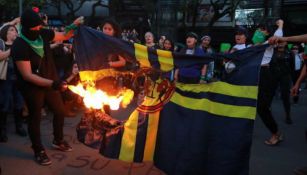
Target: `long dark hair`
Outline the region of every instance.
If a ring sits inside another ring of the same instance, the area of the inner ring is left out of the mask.
[[[121,28],[119,24],[112,18],[109,18],[105,19],[99,27],[100,27],[101,31],[103,30],[103,26],[106,24],[110,24],[114,30],[114,37],[120,38],[121,36]]]
[[[1,39],[4,39],[2,40],[7,41],[7,34],[10,27],[12,27],[17,31],[18,31],[16,27],[13,25],[7,25],[5,26],[1,29],[0,34]]]
[[[163,48],[165,51],[164,45],[165,41],[169,41],[171,45],[170,51],[172,51],[173,53],[174,49],[174,43],[170,38],[166,38],[163,43]]]

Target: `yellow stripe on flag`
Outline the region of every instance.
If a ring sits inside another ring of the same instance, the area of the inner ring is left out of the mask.
[[[138,120],[139,113],[136,109],[130,116],[128,120],[125,124],[124,127],[124,131],[122,139],[120,152],[119,159],[125,161],[133,162],[135,149],[136,137],[137,134]]]
[[[148,123],[147,133],[146,137],[146,141],[145,145],[143,161],[153,161],[154,154],[155,150],[157,134],[158,127],[160,114],[160,111],[157,112],[149,114]]]
[[[160,64],[160,69],[163,71],[171,71],[174,67],[172,52],[168,51],[160,50],[159,49],[157,50],[158,60]]]
[[[196,93],[205,92],[209,92],[221,94],[231,96],[244,98],[257,99],[258,91],[258,87],[256,86],[249,86],[235,85],[224,82],[218,81],[219,82],[214,82],[207,84],[187,84],[177,83],[175,87],[183,91],[195,92]]]
[[[100,69],[102,70],[92,71],[81,71],[79,72],[80,80],[83,81],[96,81],[104,78],[105,77],[109,77],[111,76],[116,77],[118,75],[129,74],[133,74],[130,72],[123,72],[117,71],[113,69]]]
[[[239,106],[220,103],[211,101],[207,99],[197,99],[183,96],[176,92],[172,95],[171,101],[176,104],[186,108],[196,110],[205,111],[212,114],[228,117],[237,118],[249,119],[254,120],[256,116],[256,107],[246,106]]]
[[[135,54],[136,58],[140,63],[141,67],[151,67],[149,60],[148,55],[147,47],[143,45],[134,43]]]

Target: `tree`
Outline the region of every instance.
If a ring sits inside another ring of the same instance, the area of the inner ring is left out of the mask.
[[[87,1],[85,0],[62,0],[63,4],[65,4],[65,5],[69,11],[67,15],[68,16],[68,20],[71,21],[75,19],[75,13],[82,8],[83,4]]]
[[[19,5],[18,0],[0,0],[0,11],[1,21],[7,21],[12,19],[13,18],[18,16],[19,15],[18,13]],[[43,7],[46,1],[47,0],[23,0],[23,9],[26,8],[35,6],[40,8]]]
[[[102,3],[103,0],[97,0],[92,6],[92,12],[90,16],[91,20],[92,19],[96,16],[96,8],[99,7],[104,7],[109,8],[109,6]]]
[[[149,18],[154,24],[153,26],[155,26],[157,30],[158,26],[157,26],[158,24],[158,17],[159,13],[158,15],[159,8],[158,10],[159,4],[158,6],[159,1],[157,0],[150,0],[146,1],[140,0],[134,0],[138,3],[142,5],[140,6],[143,6],[144,10],[146,11],[147,15]]]
[[[118,12],[122,11],[124,7],[122,6],[124,5],[123,0],[109,0],[109,12],[110,16],[116,16],[117,12]]]
[[[198,8],[200,4],[203,1],[201,0],[190,0],[187,5],[184,5],[188,7],[187,10],[188,10],[188,14],[190,14],[192,18],[192,28],[194,29],[196,25],[197,21],[198,13]]]
[[[242,0],[210,0],[210,14],[208,14],[208,20],[209,18],[208,27],[205,29],[209,31],[206,32],[210,32],[215,22],[216,22],[221,18],[227,15],[231,16],[231,20],[233,20],[234,14],[236,9]],[[183,15],[183,20],[182,22],[183,26],[186,26],[185,21],[187,17],[191,20],[192,24],[192,28],[196,28],[195,27],[197,23],[197,19],[199,15],[199,6],[202,4],[203,0],[183,0],[183,2],[179,8],[179,13],[180,11]]]
[[[210,0],[210,4],[212,7],[214,12],[212,17],[208,25],[209,30],[211,30],[213,26],[213,24],[221,18],[227,15],[229,15],[231,18],[232,21],[234,16],[235,11],[241,0],[215,0],[217,1]]]
[[[54,7],[57,11],[57,15],[61,17],[62,16],[61,5],[62,0],[47,0],[47,1],[46,5],[49,6]]]

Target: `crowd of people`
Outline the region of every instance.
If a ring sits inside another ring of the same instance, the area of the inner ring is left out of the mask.
[[[72,147],[63,139],[63,130],[64,116],[73,116],[71,102],[76,98],[65,89],[68,83],[78,82],[78,68],[73,58],[73,49],[70,41],[76,28],[83,23],[83,18],[78,18],[70,26],[58,28],[48,26],[48,17],[30,9],[24,12],[21,17],[2,25],[0,32],[0,97],[0,142],[7,142],[7,117],[12,111],[15,121],[16,133],[23,138],[29,134],[32,143],[35,159],[40,165],[51,165],[50,160],[41,141],[40,124],[42,109],[46,106],[54,113],[53,128],[54,134],[53,147],[62,151],[72,151]],[[301,43],[307,41],[306,35],[295,37],[283,37],[283,20],[276,20],[276,31],[272,31],[272,26],[265,25],[259,25],[253,36],[248,35],[248,30],[243,27],[237,27],[234,36],[235,46],[222,51],[229,53],[267,43],[271,44],[265,51],[261,64],[257,112],[265,125],[271,133],[271,137],[263,143],[272,146],[276,145],[284,139],[271,111],[272,101],[279,88],[285,112],[285,121],[288,125],[293,123],[291,116],[291,102],[296,105],[299,101],[300,85],[306,77],[306,64],[303,59],[307,57],[306,49]],[[143,44],[152,49],[160,49],[190,55],[202,56],[221,51],[211,46],[211,42],[214,38],[208,35],[200,36],[194,32],[187,32],[185,47],[181,48],[177,47],[172,39],[162,34],[157,41],[153,32],[149,31],[144,34],[145,41]],[[223,67],[220,62],[214,61],[207,64],[171,70],[166,76],[169,80],[184,83],[200,84],[208,83],[222,78]],[[120,25],[113,19],[106,19],[98,28],[106,35],[134,43],[141,43],[140,37],[135,29],[121,31]],[[130,63],[121,56],[111,54],[108,58],[108,66],[115,69],[120,69]],[[114,77],[107,77],[98,83],[100,87],[105,88],[111,84],[110,90],[116,85]],[[24,123],[22,113],[26,108],[28,112],[27,122],[28,132],[23,127]],[[248,37],[252,42],[247,44]],[[294,42],[289,46],[287,42]]]

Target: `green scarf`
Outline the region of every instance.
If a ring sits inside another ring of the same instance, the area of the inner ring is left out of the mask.
[[[71,24],[70,25],[65,27],[65,34],[66,34],[71,31],[73,30],[73,31],[77,29],[79,27],[77,26],[73,23]]]
[[[28,43],[35,53],[37,53],[42,59],[44,55],[43,40],[42,38],[39,34],[39,36],[36,40],[32,41],[27,38],[20,32],[20,37],[25,41]]]

